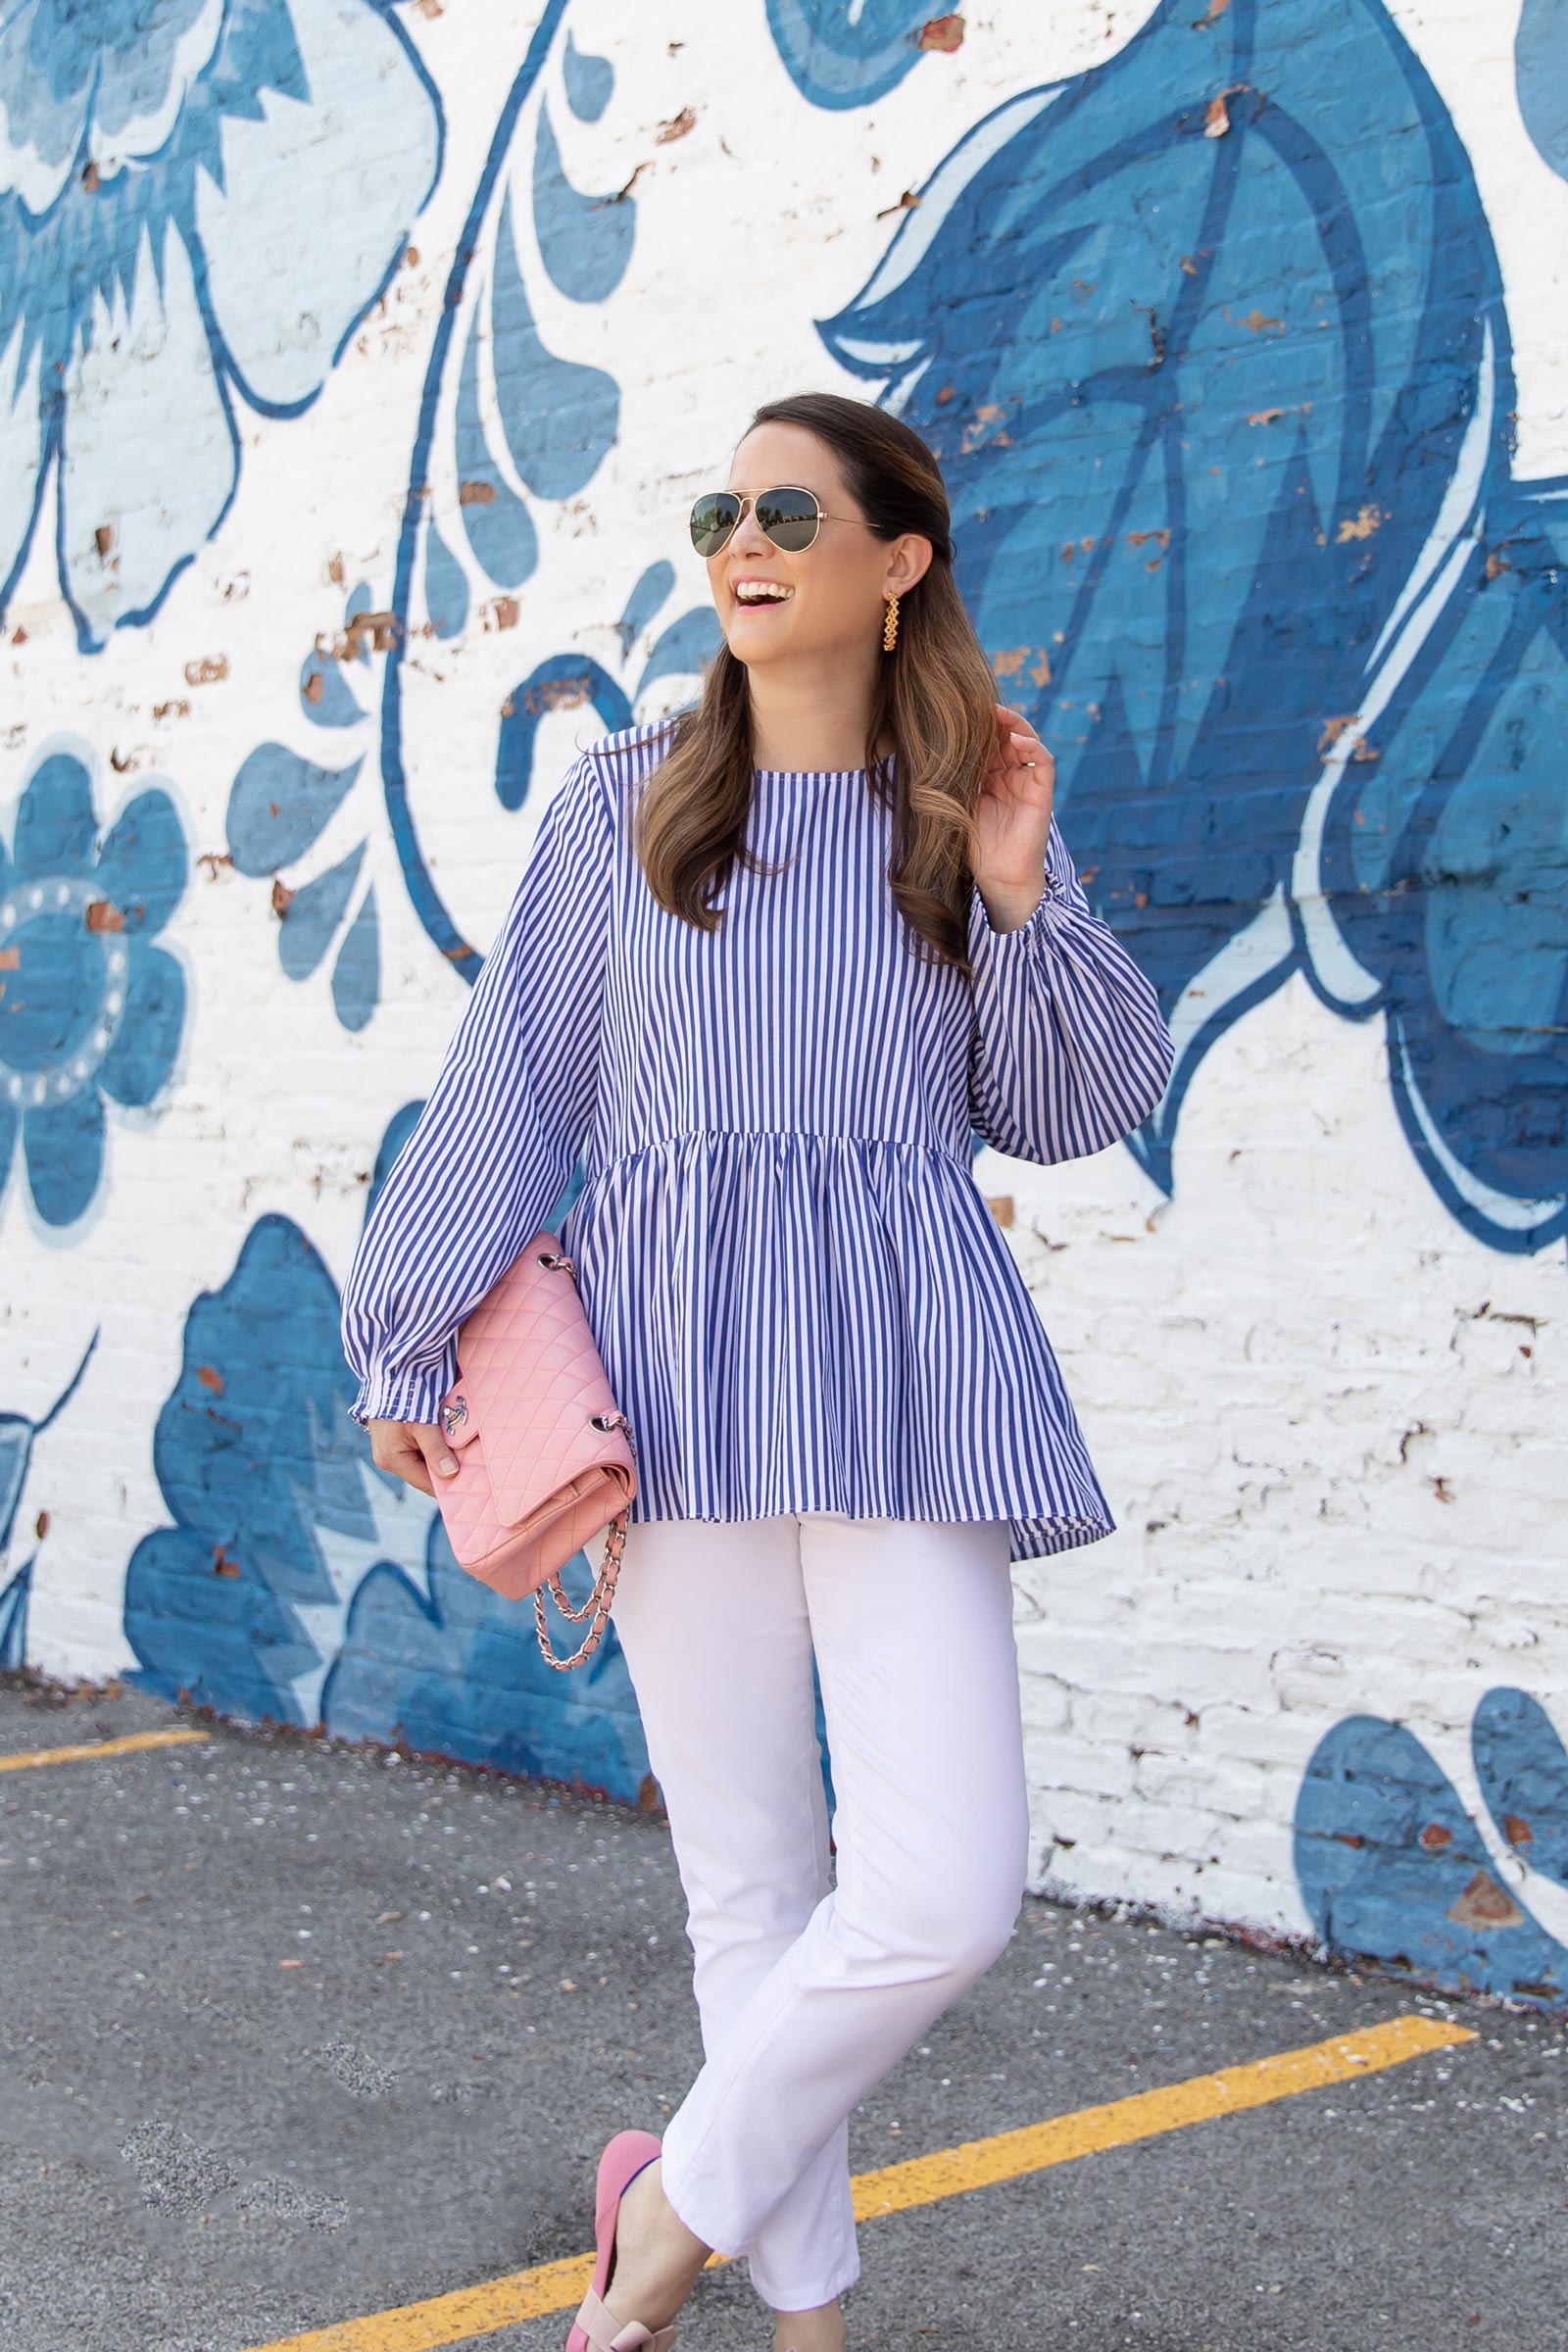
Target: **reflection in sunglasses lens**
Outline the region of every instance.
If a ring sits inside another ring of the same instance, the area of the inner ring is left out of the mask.
[[[694,502],[690,524],[692,540],[697,552],[706,558],[719,553],[739,520],[740,501],[734,494],[726,492],[703,495]]]
[[[783,552],[801,552],[810,546],[816,534],[818,518],[816,501],[809,492],[782,487],[765,495],[758,502],[757,516],[760,528]]]

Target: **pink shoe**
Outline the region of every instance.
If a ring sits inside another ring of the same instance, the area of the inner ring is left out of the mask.
[[[660,2139],[647,2132],[628,2130],[613,2134],[603,2151],[597,2171],[595,2228],[597,2258],[593,2278],[566,2338],[565,2352],[669,2352],[677,2337],[673,2325],[652,2330],[636,2320],[618,2325],[601,2299],[610,2281],[620,2199],[633,2178],[662,2154]]]

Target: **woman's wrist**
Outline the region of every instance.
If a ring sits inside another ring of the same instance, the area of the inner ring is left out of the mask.
[[[982,889],[977,883],[976,888],[982,902],[990,928],[1000,935],[1023,927],[1038,907],[1045,893],[1045,886],[1043,882],[1030,892],[1010,891],[1000,888]]]
[[[1000,936],[1024,928],[1048,902],[1063,906],[1067,899],[1066,882],[1053,870],[1049,848],[1040,873],[1026,883],[975,881],[975,896],[983,908],[989,929]]]

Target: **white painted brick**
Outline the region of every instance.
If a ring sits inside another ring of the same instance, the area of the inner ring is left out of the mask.
[[[1134,1786],[1134,1762],[1125,1748],[1099,1742],[1086,1742],[1030,1730],[1025,1734],[1025,1757],[1032,1785],[1047,1790],[1127,1797]]]

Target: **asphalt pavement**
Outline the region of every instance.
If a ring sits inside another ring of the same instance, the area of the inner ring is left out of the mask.
[[[659,2131],[701,2060],[679,1889],[662,1816],[461,1767],[222,1723],[114,1687],[67,1692],[0,1677],[0,2343],[7,2352],[244,2352],[305,2339],[300,2352],[406,2352],[456,2341],[497,2352],[560,2352],[567,2326],[556,2265],[590,2248],[593,2168],[605,2136],[628,2123]],[[851,2345],[1037,2352],[1560,2352],[1568,2342],[1568,2069],[1561,2023],[1488,2003],[1450,2002],[1243,1944],[1027,1899],[1008,1952],[851,2119],[855,2173],[897,2167],[892,2210],[861,2222],[862,2278],[845,2301]],[[681,2316],[681,2352],[767,2352],[772,2328],[740,2261],[710,2268]],[[973,2186],[914,2160],[973,2142]],[[1330,2055],[1260,2072],[1254,2062],[1329,2043]],[[1263,2103],[1228,2113],[1250,2081]]]

